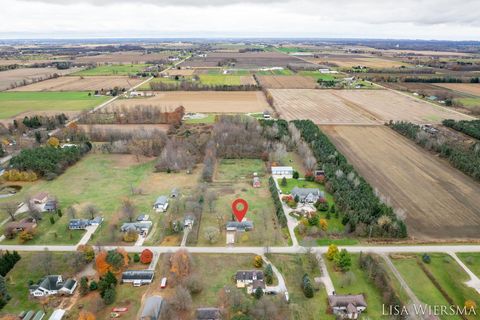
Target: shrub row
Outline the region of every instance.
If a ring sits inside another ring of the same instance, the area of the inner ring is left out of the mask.
[[[447,120],[443,120],[442,124],[447,127],[449,127],[455,130],[463,133],[477,139],[480,139],[480,120],[476,120],[466,121],[465,120],[457,121],[450,119],[445,119]]]
[[[279,222],[282,227],[286,227],[287,225],[287,221],[283,208],[282,204],[279,198],[277,188],[274,180],[272,176],[269,179],[269,189],[271,193],[273,200],[275,208],[275,212]]]

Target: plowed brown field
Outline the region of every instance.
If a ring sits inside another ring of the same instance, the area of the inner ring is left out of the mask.
[[[381,194],[387,196],[393,207],[404,209],[407,215],[406,222],[409,230],[409,234],[417,239],[455,239],[480,238],[480,184],[451,166],[443,160],[433,156],[410,141],[388,128],[379,126],[374,127],[326,126],[321,129],[328,135],[339,149],[370,184],[379,190]]]
[[[274,76],[276,75],[268,76],[264,76],[256,75],[257,79],[262,87],[272,89],[314,89],[317,87],[316,83],[312,77],[302,76]]]
[[[141,82],[144,80],[119,76],[90,76],[86,77],[74,76],[69,76],[67,77],[62,77],[48,80],[13,89],[12,91],[86,91],[99,90],[103,89],[108,90],[116,87],[128,89]]]
[[[456,91],[473,95],[480,96],[480,84],[475,84],[469,83],[471,84],[463,83],[445,83],[441,84],[434,84],[437,86],[449,89]]]

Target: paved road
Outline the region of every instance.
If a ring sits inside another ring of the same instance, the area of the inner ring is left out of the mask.
[[[454,252],[448,252],[448,254],[454,258],[454,259],[470,277],[470,280],[466,282],[466,285],[473,288],[474,289],[480,294],[480,279],[462,262]]]
[[[421,245],[403,246],[397,245],[395,246],[340,246],[339,249],[345,249],[352,253],[360,253],[360,252],[381,254],[396,253],[420,253],[429,252],[434,253],[436,252],[441,253],[476,252],[480,252],[480,245]],[[210,253],[233,254],[263,254],[267,251],[266,247],[233,247],[185,247],[190,253]],[[77,245],[0,245],[0,250],[33,251],[42,251],[46,248],[51,251],[76,251]],[[155,252],[162,253],[173,252],[179,250],[180,246],[101,246],[105,249],[123,248],[128,252],[139,252],[147,248]],[[300,246],[291,246],[287,247],[268,247],[268,252],[273,254],[282,253],[290,254],[299,253],[304,253],[307,248]],[[316,247],[312,248],[315,253],[325,254],[329,247],[324,247]]]

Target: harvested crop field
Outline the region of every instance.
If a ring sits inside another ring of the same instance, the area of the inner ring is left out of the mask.
[[[305,119],[309,119],[318,124],[379,124],[375,119],[361,108],[353,103],[346,102],[345,100],[335,94],[336,90],[287,89],[274,89],[269,91],[273,96],[275,107],[280,116],[286,120]]]
[[[48,80],[13,89],[12,91],[91,91],[104,89],[105,91],[116,87],[128,89],[142,82],[144,80],[137,78],[132,78],[124,76],[92,76],[88,77],[72,76],[67,76]]]
[[[80,69],[75,69],[59,70],[55,68],[22,68],[18,69],[10,70],[0,72],[0,91],[6,90],[11,88],[17,86],[23,85],[23,82],[30,83],[42,80],[51,77],[55,74],[60,75],[64,75],[78,70]]]
[[[332,63],[342,68],[351,68],[357,66],[362,66],[370,68],[397,68],[401,66],[408,66],[408,64],[398,61],[391,59],[373,57],[356,55],[326,55],[315,58],[310,58],[309,56],[306,60],[316,64]]]
[[[257,79],[262,87],[272,89],[315,89],[317,85],[312,77],[304,76],[268,76],[256,75]]]
[[[480,184],[460,172],[441,159],[434,156],[387,127],[324,126],[323,130],[366,180],[388,198],[394,208],[400,208],[406,211],[406,222],[409,229],[409,234],[417,239],[455,239],[480,238],[479,230],[480,226]]]
[[[106,108],[111,108],[121,106],[151,105],[173,110],[179,106],[184,106],[187,112],[222,113],[236,113],[259,112],[270,109],[263,93],[259,91],[176,91],[160,92],[156,91],[153,97],[134,99],[125,99],[117,100]]]
[[[76,63],[114,63],[137,64],[144,63],[152,61],[162,60],[166,60],[173,52],[152,53],[148,54],[141,52],[120,52],[118,53],[105,54],[77,57],[75,60]]]
[[[78,127],[84,129],[86,133],[92,130],[99,131],[105,131],[107,132],[113,130],[127,133],[135,131],[140,131],[144,130],[145,131],[158,130],[166,132],[171,125],[165,124],[95,124],[91,125],[83,124],[79,124]]]
[[[446,88],[451,90],[460,92],[473,95],[480,96],[480,84],[468,83],[444,83],[440,84],[435,84],[435,86],[440,86],[438,87]]]
[[[222,64],[227,64],[230,62],[234,63],[236,68],[245,68],[278,67],[285,67],[289,64],[296,63],[303,63],[304,61],[295,57],[276,52],[248,52],[242,53],[234,52],[236,53],[222,52],[214,52],[212,53],[208,53],[206,57],[194,57],[183,62],[180,66],[201,67],[217,67]]]
[[[277,111],[287,120],[300,119],[310,119],[318,124],[381,124],[391,120],[398,121],[403,120],[418,123],[439,123],[444,119],[469,120],[471,117],[434,105],[392,90],[309,90],[305,89],[289,90],[275,89],[271,91]]]

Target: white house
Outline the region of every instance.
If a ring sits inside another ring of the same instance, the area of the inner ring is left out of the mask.
[[[159,196],[154,204],[153,209],[157,212],[164,212],[167,210],[168,206],[168,197],[166,196]]]
[[[358,319],[359,314],[361,314],[367,307],[363,294],[357,295],[329,295],[328,298],[329,305],[332,310],[334,314],[344,319]]]
[[[73,279],[67,279],[64,283],[61,275],[48,275],[38,283],[40,284],[32,285],[29,288],[30,294],[36,297],[43,297],[57,294],[61,294],[72,295],[75,290],[77,286],[77,281]]]
[[[291,178],[293,177],[293,173],[294,171],[292,167],[288,166],[273,166],[271,167],[272,175],[283,176],[281,177]]]

